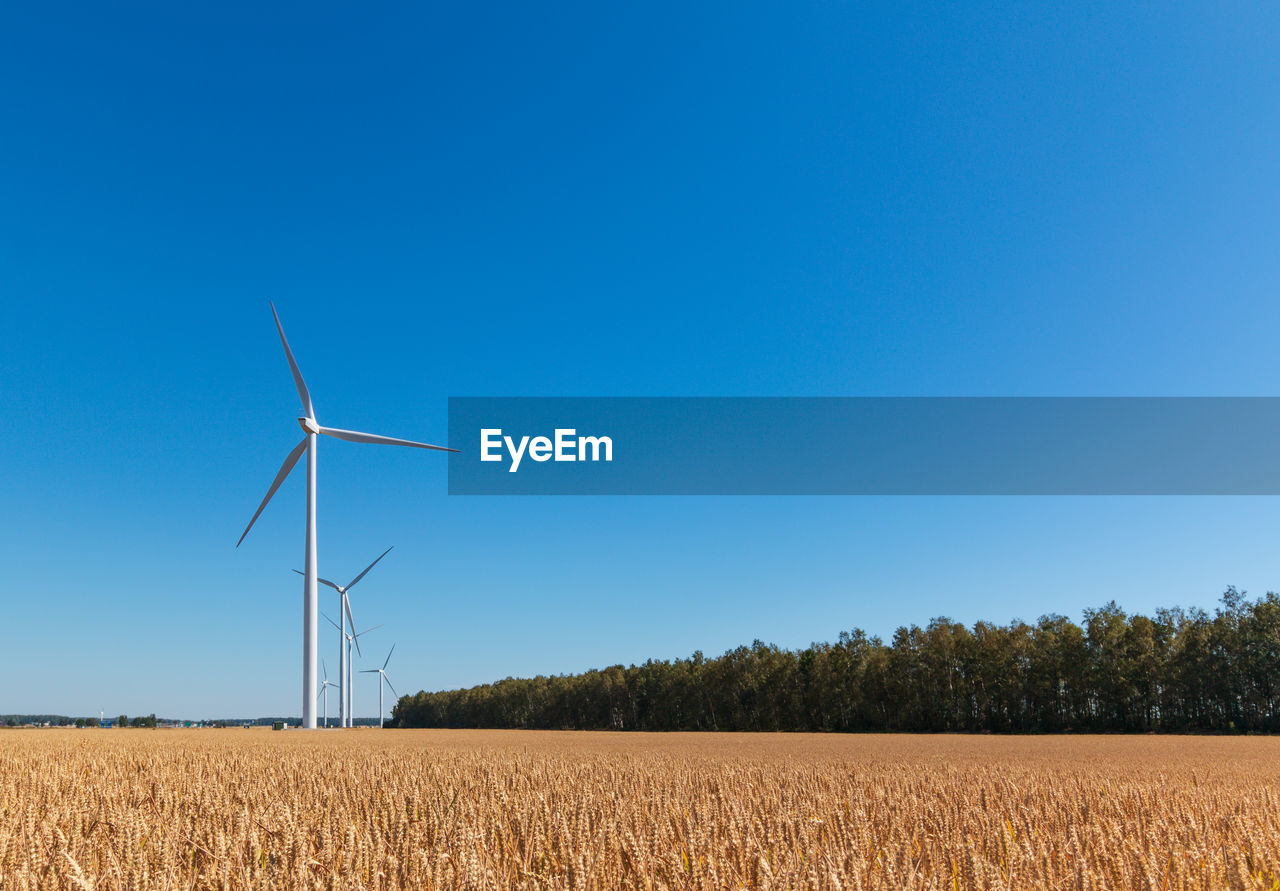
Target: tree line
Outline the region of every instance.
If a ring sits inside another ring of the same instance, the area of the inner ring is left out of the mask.
[[[1159,608],[1153,615],[1127,614],[1114,602],[1084,612],[1081,625],[1057,614],[1001,625],[980,621],[969,627],[945,618],[898,629],[887,642],[858,630],[840,633],[838,640],[793,651],[756,641],[709,660],[698,651],[689,658],[610,667],[580,674],[504,680],[467,689],[420,693],[400,698],[392,711],[393,727],[745,731],[1068,732],[1072,731],[1167,732],[1275,732],[1280,730],[1280,596],[1271,592],[1253,601],[1231,586],[1212,615],[1203,609]]]

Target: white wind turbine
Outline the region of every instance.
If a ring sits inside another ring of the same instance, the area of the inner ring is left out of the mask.
[[[353,642],[357,653],[362,656],[358,641],[359,637],[381,627],[382,624],[372,626],[360,632],[353,634],[338,626],[330,617],[324,615],[325,619],[336,629],[340,630],[342,637],[346,642],[346,655],[348,671],[345,681],[346,689],[346,701],[348,706],[346,727],[354,727],[354,703],[352,677],[353,659],[351,649]],[[352,630],[356,626],[352,618]]]
[[[327,676],[327,668],[321,659],[321,664],[323,675],[320,694],[323,698],[323,716],[324,726],[328,728],[327,691],[329,687],[338,687],[339,685],[328,681]]]
[[[238,548],[271,498],[306,450],[307,456],[306,529],[303,619],[303,728],[316,729],[318,637],[318,606],[316,520],[316,459],[318,435],[322,434],[351,442],[408,446],[441,451],[458,451],[439,446],[336,428],[322,427],[317,423],[309,392],[290,349],[277,313],[272,303],[273,315],[305,414],[297,419],[305,434],[304,439],[289,453],[257,510],[237,543]]]
[[[377,669],[362,670],[361,673],[379,673],[379,728],[383,729],[383,718],[384,714],[383,699],[383,682],[392,689],[393,694],[398,695],[387,676],[385,669],[394,651],[395,644],[394,643],[382,667]]]
[[[340,629],[340,657],[339,718],[341,727],[350,726],[346,697],[350,689],[350,665],[348,661],[349,646],[344,646],[344,639],[347,635],[346,626],[349,620],[352,634],[355,630],[355,624],[352,616],[347,592],[369,572],[394,546],[385,551],[350,582],[345,586],[340,586],[324,578],[317,578],[318,582],[334,589],[340,596],[340,618],[344,626]],[[305,575],[301,571],[294,570],[296,574]]]

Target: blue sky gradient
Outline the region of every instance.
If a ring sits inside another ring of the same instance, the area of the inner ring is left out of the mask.
[[[238,552],[233,545],[297,434],[297,401],[266,302],[275,299],[323,424],[443,442],[447,396],[1277,395],[1280,261],[1280,120],[1276,6],[1238,2],[1124,9],[1057,5],[687,4],[349,8],[340,4],[100,5],[55,3],[0,12],[0,554],[7,625],[0,712],[151,713],[179,716],[298,714],[303,478],[290,478]],[[966,621],[1070,613],[1115,598],[1128,608],[1211,603],[1228,583],[1259,593],[1276,585],[1277,503],[1265,498],[448,498],[443,455],[326,441],[319,444],[321,574],[348,579],[390,544],[397,548],[353,593],[357,621],[375,625],[366,662],[399,642],[389,672],[401,693],[729,648],[757,637],[794,648],[858,625],[878,634],[941,614]],[[357,711],[372,716],[375,682],[358,675]],[[322,632],[321,651],[336,674],[335,635]]]

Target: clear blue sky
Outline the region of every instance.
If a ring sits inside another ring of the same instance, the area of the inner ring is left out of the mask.
[[[275,299],[324,423],[443,442],[449,395],[1279,395],[1280,137],[1278,7],[1250,2],[1167,6],[822,4],[345,5],[300,4],[48,4],[0,9],[0,562],[5,612],[0,711],[208,716],[299,713],[303,478],[290,478],[239,551],[233,545],[297,433],[298,405],[266,302]],[[1129,609],[1213,603],[1228,583],[1259,593],[1276,586],[1280,504],[1265,498],[449,498],[443,455],[324,441],[320,451],[321,574],[346,580],[390,544],[397,548],[353,593],[358,622],[387,625],[367,638],[371,656],[399,643],[389,670],[401,693],[723,649],[758,638],[795,648],[858,625],[878,634],[943,613],[961,621],[1078,613],[1114,597]],[[373,715],[374,681],[358,675],[357,710]],[[335,636],[323,625],[322,652],[335,676]]]

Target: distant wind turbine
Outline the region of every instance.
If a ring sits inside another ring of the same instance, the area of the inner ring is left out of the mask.
[[[323,696],[323,716],[324,726],[328,728],[327,694],[328,687],[338,687],[338,685],[328,681],[327,676],[327,666],[326,668],[322,659],[321,664],[323,675],[323,681],[321,687],[321,696]]]
[[[383,665],[381,668],[364,670],[360,673],[378,673],[380,677],[379,680],[379,728],[383,729],[383,718],[384,714],[383,697],[383,682],[387,685],[398,698],[398,695],[391,683],[385,671],[395,647],[394,643]]]
[[[318,637],[318,610],[316,520],[316,460],[318,435],[322,434],[351,442],[407,446],[433,450],[455,452],[459,450],[412,441],[336,428],[321,427],[317,422],[310,395],[287,341],[273,303],[271,309],[305,414],[297,419],[305,434],[304,439],[289,453],[257,510],[237,543],[238,548],[271,498],[296,464],[305,450],[307,454],[307,475],[303,631],[303,728],[316,729]]]
[[[348,674],[346,680],[346,699],[348,706],[347,722],[345,726],[350,727],[354,726],[354,701],[351,669],[353,662],[351,651],[351,647],[354,642],[357,654],[362,655],[359,646],[359,637],[382,626],[382,624],[372,626],[360,632],[353,634],[341,628],[328,616],[323,616],[335,629],[339,629],[346,642],[346,652],[348,667]],[[352,619],[352,628],[356,627]]]
[[[340,596],[340,616],[343,626],[340,630],[339,720],[342,727],[350,726],[348,711],[346,704],[346,694],[350,687],[350,665],[347,660],[348,647],[343,643],[347,633],[346,627],[349,620],[352,633],[355,629],[347,592],[367,574],[395,546],[391,546],[345,586],[340,586],[324,578],[317,578],[318,582],[334,589]],[[300,571],[293,570],[300,575],[306,575]]]

